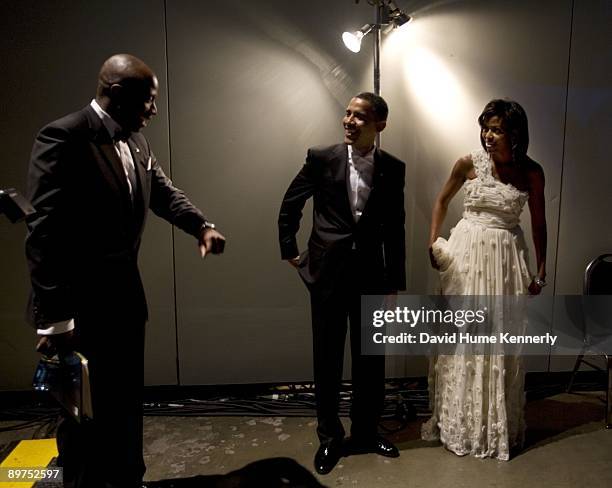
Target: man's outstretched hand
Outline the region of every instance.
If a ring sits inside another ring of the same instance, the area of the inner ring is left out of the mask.
[[[216,230],[209,227],[203,229],[202,233],[199,240],[199,247],[202,258],[205,258],[207,254],[211,253],[214,254],[219,254],[223,253],[225,245],[225,237],[220,233]]]

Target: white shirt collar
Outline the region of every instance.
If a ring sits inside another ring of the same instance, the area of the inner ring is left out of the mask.
[[[110,137],[114,139],[116,133],[121,132],[122,130],[121,126],[106,112],[102,109],[95,99],[91,100],[90,105],[101,120],[102,121],[110,136]]]
[[[355,156],[360,158],[367,159],[371,161],[375,160],[374,159],[374,151],[376,148],[376,146],[372,146],[372,150],[371,148],[367,153],[363,154],[359,154],[359,151],[355,150]],[[353,146],[350,144],[348,144],[349,156],[352,157],[353,155]]]
[[[374,145],[371,150],[366,153],[367,154],[361,155],[358,151],[354,151],[355,156],[353,156],[353,149],[352,145],[347,145],[348,149],[348,156],[350,161],[353,161],[353,157],[358,158],[365,160],[370,163],[373,164],[374,160],[374,152],[376,148]]]

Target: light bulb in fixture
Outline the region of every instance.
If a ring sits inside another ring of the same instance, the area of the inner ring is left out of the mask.
[[[360,51],[362,39],[373,29],[373,25],[367,24],[357,31],[351,32],[344,32],[342,35],[342,39],[346,47],[350,50],[356,53]]]

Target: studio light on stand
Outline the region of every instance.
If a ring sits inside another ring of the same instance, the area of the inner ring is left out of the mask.
[[[362,41],[371,31],[374,35],[374,93],[380,96],[380,58],[381,36],[383,29],[386,34],[393,29],[402,27],[406,25],[410,22],[411,18],[397,6],[394,0],[366,0],[369,5],[375,7],[375,22],[372,24],[366,24],[358,30],[353,32],[343,32],[342,39],[346,47],[352,52],[357,53],[360,51]],[[376,140],[376,145],[380,146],[380,135],[378,134]],[[357,5],[360,0],[354,0]]]
[[[375,26],[371,24],[367,24],[357,31],[353,32],[344,32],[342,35],[342,39],[346,47],[351,51],[355,53],[360,52],[362,39],[370,33]]]
[[[387,5],[389,12],[388,16],[392,26],[396,28],[400,28],[406,25],[411,21],[411,17],[409,16],[398,7],[393,0],[388,0]]]
[[[376,8],[375,22],[372,24],[367,24],[356,31],[342,33],[342,39],[346,47],[351,51],[355,53],[360,52],[362,40],[371,32],[374,34],[374,93],[380,96],[380,56],[381,34],[382,30],[386,33],[395,28],[399,28],[406,25],[410,22],[411,18],[397,6],[394,0],[367,0],[368,4]],[[356,5],[361,0],[355,0]]]

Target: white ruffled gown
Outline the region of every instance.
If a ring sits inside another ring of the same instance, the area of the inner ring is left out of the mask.
[[[429,389],[432,418],[422,426],[422,438],[426,440],[440,440],[446,448],[459,455],[469,455],[509,460],[511,447],[522,446],[524,438],[524,374],[519,356],[463,354],[434,356],[430,364]],[[463,217],[452,231],[449,240],[438,238],[433,245],[433,252],[440,269],[441,290],[444,295],[511,296],[526,294],[531,278],[527,262],[528,252],[519,222],[521,213],[529,195],[492,177],[490,156],[481,149],[471,154],[477,178],[464,182],[465,196]]]

